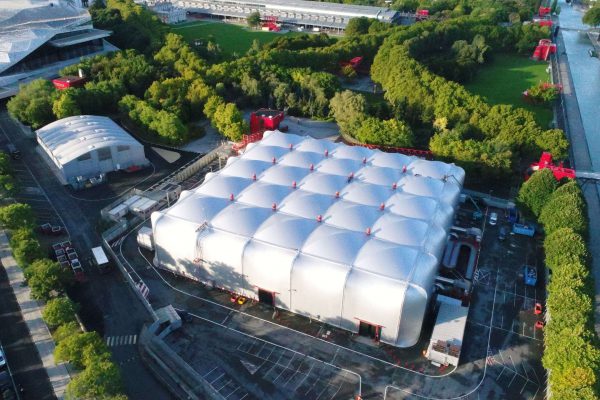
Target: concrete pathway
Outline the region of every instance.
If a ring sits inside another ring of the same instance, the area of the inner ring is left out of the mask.
[[[570,157],[573,167],[582,171],[599,171],[594,166],[600,164],[600,126],[597,119],[597,106],[600,101],[600,84],[598,80],[600,65],[597,59],[592,59],[583,51],[587,46],[591,47],[591,43],[585,43],[586,34],[578,30],[586,28],[581,22],[582,11],[567,5],[564,0],[560,0],[559,4],[562,10],[560,16],[561,32],[557,40],[558,50],[558,68],[557,75],[559,82],[563,85],[562,102],[561,106],[564,116],[564,128],[571,144]],[[592,271],[595,282],[595,330],[600,335],[600,201],[597,185],[593,183],[582,185],[588,208],[589,231],[588,248],[592,258]]]
[[[70,376],[67,370],[65,363],[56,364],[53,355],[55,345],[48,328],[41,316],[42,307],[40,303],[30,298],[30,290],[27,286],[23,286],[24,278],[21,268],[16,264],[9,246],[6,234],[3,230],[0,234],[0,257],[2,265],[6,271],[10,285],[19,305],[24,320],[27,326],[32,340],[35,344],[43,365],[47,373],[55,395],[59,399],[63,399],[65,393],[66,387],[70,380]]]

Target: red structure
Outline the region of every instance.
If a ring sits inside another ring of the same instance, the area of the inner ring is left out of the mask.
[[[539,20],[539,26],[546,26],[551,27],[553,24],[552,20],[548,19],[542,19],[544,20]]]
[[[551,39],[543,39],[539,41],[538,45],[535,50],[532,57],[535,60],[542,61],[542,60],[546,61],[549,55],[556,53],[556,44],[552,43]]]
[[[261,133],[267,130],[277,130],[284,119],[284,113],[283,111],[268,109],[260,109],[256,111],[251,113],[250,118],[250,130],[251,134]]]
[[[250,114],[250,134],[242,136],[242,141],[234,144],[232,149],[237,152],[245,148],[248,144],[256,142],[261,140],[265,131],[270,130],[276,130],[280,128],[281,123],[284,119],[284,113],[283,111],[268,109],[260,109]]]
[[[355,70],[356,70],[361,66],[363,59],[362,55],[357,57],[355,57],[348,61],[342,61],[339,63],[340,67],[350,66]]]
[[[417,10],[416,14],[416,20],[419,21],[427,19],[429,16],[429,10],[427,9],[420,9],[422,10]]]
[[[551,8],[549,7],[544,7],[540,6],[538,12],[539,16],[541,17],[545,17],[545,16],[550,14],[551,10]]]
[[[72,87],[83,87],[86,81],[86,77],[72,76],[65,76],[52,80],[54,87],[58,90],[63,90]]]
[[[562,161],[557,165],[553,164],[553,159],[551,154],[547,152],[543,152],[540,160],[536,163],[532,163],[528,169],[525,177],[525,181],[530,177],[532,173],[541,169],[549,169],[553,172],[555,179],[560,181],[564,178],[574,179],[576,178],[576,174],[574,169],[564,167]]]
[[[281,30],[281,26],[278,22],[278,18],[275,16],[267,16],[265,17],[265,21],[262,25],[262,28],[266,28],[270,31],[274,32],[278,32]]]

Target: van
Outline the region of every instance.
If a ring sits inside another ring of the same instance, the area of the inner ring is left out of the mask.
[[[489,224],[493,226],[497,225],[498,218],[498,214],[495,212],[490,213]]]
[[[12,143],[8,143],[10,144],[7,144],[7,148],[8,152],[12,158],[16,160],[21,158],[21,153]]]

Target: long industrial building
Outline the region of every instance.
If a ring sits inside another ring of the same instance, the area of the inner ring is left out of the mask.
[[[13,0],[11,1],[0,1],[0,98],[14,95],[18,90],[18,85],[32,79],[42,77],[51,77],[64,67],[77,62],[83,56],[98,54],[117,49],[103,40],[111,34],[109,31],[94,29],[89,11],[81,7],[81,1],[51,0]]]
[[[244,19],[254,12],[259,12],[262,18],[275,17],[280,23],[308,28],[318,28],[338,30],[343,30],[350,19],[360,17],[372,18],[388,23],[396,22],[399,17],[398,12],[387,8],[300,0],[180,0],[175,3],[190,12],[222,18]]]
[[[172,272],[354,332],[400,347],[408,347],[417,343],[428,306],[449,230],[452,225],[465,173],[455,165],[299,136],[274,131],[266,133],[262,141],[249,145],[243,156],[230,158],[222,171],[207,174],[203,183],[192,191],[184,191],[176,204],[165,210],[153,213],[151,218],[156,251],[154,264]]]

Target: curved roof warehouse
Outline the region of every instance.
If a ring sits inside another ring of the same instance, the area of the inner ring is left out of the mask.
[[[56,167],[64,184],[74,183],[79,177],[88,178],[112,171],[129,169],[133,167],[142,167],[150,164],[145,157],[143,145],[132,137],[111,119],[101,116],[83,115],[65,118],[51,123],[36,131],[37,141]]]
[[[176,204],[165,210],[153,213],[151,217],[156,248],[155,263],[163,268],[252,298],[270,302],[277,307],[310,317],[353,332],[369,329],[384,342],[401,347],[409,347],[417,342],[465,175],[462,169],[454,165],[298,136],[275,131],[266,133],[262,141],[248,146],[242,157],[231,157],[221,172],[208,174],[202,184],[192,191],[184,191]]]

